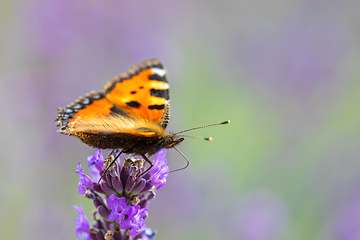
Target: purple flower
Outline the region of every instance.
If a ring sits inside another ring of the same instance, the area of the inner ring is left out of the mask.
[[[116,220],[119,224],[121,229],[130,229],[130,236],[135,236],[139,234],[139,230],[143,229],[145,226],[145,222],[144,217],[147,213],[147,208],[140,209],[139,205],[134,206],[126,205],[126,201],[125,197],[118,198],[113,194],[107,199],[107,204],[111,212],[108,217],[108,221],[112,221]],[[125,215],[127,215],[127,219],[124,219]]]
[[[104,169],[104,159],[102,155],[102,150],[100,149],[96,149],[95,155],[91,155],[87,158],[89,165],[88,163],[88,167],[95,165],[95,166],[98,170],[99,171],[103,171]]]
[[[115,196],[113,193],[107,200],[107,204],[108,206],[111,211],[110,216],[109,214],[108,219],[109,221],[113,221],[116,219],[118,223],[120,223],[125,215],[126,212],[128,207],[126,204],[126,200],[125,197],[119,198],[115,197]]]
[[[150,170],[148,174],[150,176],[152,175],[151,179],[151,183],[152,185],[156,185],[159,184],[157,188],[158,189],[164,186],[166,182],[166,179],[169,173],[169,169],[167,165],[167,160],[165,159],[166,151],[165,149],[162,149],[158,151],[153,162],[154,165]]]
[[[78,212],[79,216],[79,218],[75,218],[76,234],[76,235],[78,238],[83,237],[83,239],[87,240],[91,240],[89,233],[90,226],[88,221],[82,209],[82,205],[80,203],[79,207],[75,206],[72,206],[72,208]]]
[[[141,210],[139,205],[135,205],[137,206],[132,206],[127,209],[127,213],[128,217],[120,223],[120,228],[123,229],[131,229],[129,233],[130,236],[135,236],[139,234],[139,230],[142,230],[145,226],[145,222],[144,217],[146,216],[147,212],[147,208],[141,208]]]
[[[89,188],[93,188],[94,186],[94,184],[91,178],[85,174],[81,167],[81,165],[82,164],[78,163],[76,173],[80,174],[79,175],[79,182],[78,187],[79,193],[83,195],[86,192],[85,187]]]

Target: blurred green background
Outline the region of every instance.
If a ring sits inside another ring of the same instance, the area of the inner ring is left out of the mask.
[[[0,98],[1,106],[0,235],[0,239],[76,239],[74,221],[77,214],[70,206],[82,204],[89,219],[94,208],[91,201],[80,196],[77,191],[78,175],[74,173],[78,162],[85,166],[87,156],[94,154],[94,150],[74,138],[56,133],[55,119],[58,107],[64,107],[89,91],[102,89],[106,82],[138,62],[153,57],[160,59],[167,67],[171,87],[172,115],[168,130],[174,132],[188,128],[231,119],[231,125],[208,128],[190,133],[196,136],[213,136],[213,143],[189,138],[179,147],[192,163],[186,170],[170,174],[166,186],[158,191],[157,198],[150,202],[147,226],[157,230],[157,239],[190,239],[293,240],[315,239],[320,240],[360,240],[360,40],[359,17],[360,1],[326,1],[322,0],[226,1],[202,0],[196,1],[136,0],[131,1],[105,0],[6,0],[0,2]],[[166,154],[171,170],[185,165],[184,159],[173,149]]]

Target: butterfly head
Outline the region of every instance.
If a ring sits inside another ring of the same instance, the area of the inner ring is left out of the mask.
[[[175,134],[168,134],[165,138],[163,144],[164,144],[164,148],[172,148],[181,142],[184,141],[184,138],[176,136]]]

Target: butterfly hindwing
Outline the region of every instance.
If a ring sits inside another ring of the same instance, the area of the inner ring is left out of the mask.
[[[151,121],[145,121],[139,118],[133,118],[128,116],[122,115],[115,113],[107,115],[100,115],[90,118],[83,120],[85,121],[79,120],[76,125],[72,130],[75,134],[80,132],[84,132],[88,133],[108,135],[113,134],[130,134],[136,136],[152,137],[157,136],[164,135],[165,131],[162,127],[155,123]]]

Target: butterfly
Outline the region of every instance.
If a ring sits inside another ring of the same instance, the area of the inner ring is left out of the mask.
[[[87,94],[66,107],[57,109],[59,110],[56,121],[60,133],[77,137],[89,146],[100,149],[123,149],[118,156],[122,153],[130,153],[136,155],[140,155],[151,165],[143,174],[148,171],[153,165],[147,156],[151,156],[162,148],[173,148],[185,139],[177,134],[165,132],[170,118],[170,106],[169,85],[167,79],[167,72],[163,64],[158,59],[150,59],[133,66],[129,70],[118,77],[116,77],[106,84],[104,90]],[[227,121],[219,124],[229,123]]]

